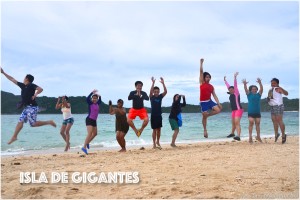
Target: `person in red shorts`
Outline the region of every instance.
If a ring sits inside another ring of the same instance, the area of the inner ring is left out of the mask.
[[[144,129],[147,125],[149,121],[147,110],[144,108],[144,104],[143,101],[146,100],[147,100],[148,102],[149,98],[146,92],[142,91],[143,84],[141,81],[137,81],[136,80],[135,85],[136,90],[130,92],[129,97],[128,95],[128,100],[132,100],[133,102],[132,107],[129,111],[128,118],[127,116],[127,121],[129,125],[134,131],[139,138]],[[136,128],[133,122],[133,120],[138,116],[143,122],[142,127],[139,129]]]

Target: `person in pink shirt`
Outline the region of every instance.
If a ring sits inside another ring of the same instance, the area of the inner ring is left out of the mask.
[[[204,130],[204,137],[208,139],[207,126],[207,121],[208,117],[215,115],[221,112],[222,106],[220,103],[216,94],[213,86],[209,83],[211,79],[211,75],[207,72],[203,72],[203,64],[204,60],[202,57],[200,60],[200,75],[199,79],[200,85],[200,103],[202,115],[202,122]],[[211,95],[212,95],[217,103],[213,102],[211,99]]]
[[[240,141],[241,128],[240,123],[241,118],[243,114],[243,109],[240,102],[240,95],[237,84],[237,79],[238,73],[237,71],[234,75],[234,86],[230,86],[226,80],[226,76],[224,76],[224,81],[227,88],[229,90],[228,94],[230,94],[229,98],[232,111],[232,132],[226,137],[234,137],[235,140]],[[236,130],[238,135],[236,136],[235,137],[234,131]]]

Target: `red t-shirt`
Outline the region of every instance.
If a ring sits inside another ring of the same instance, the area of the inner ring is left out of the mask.
[[[214,90],[214,88],[211,84],[207,83],[204,83],[200,85],[200,101],[206,101],[211,99],[211,95]]]

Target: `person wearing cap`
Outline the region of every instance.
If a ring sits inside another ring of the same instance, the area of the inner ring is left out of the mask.
[[[129,129],[129,126],[127,122],[126,111],[127,110],[123,107],[123,103],[124,103],[122,99],[119,99],[117,102],[117,107],[115,108],[112,107],[112,102],[110,99],[109,104],[109,112],[111,115],[115,115],[116,119],[115,125],[116,137],[116,138],[118,142],[121,147],[121,151],[120,149],[119,152],[126,152],[126,144],[125,137]]]
[[[128,95],[128,100],[132,100],[132,107],[129,111],[129,113],[127,117],[127,121],[129,125],[134,131],[139,138],[144,129],[147,125],[149,121],[147,110],[144,108],[144,104],[143,101],[146,100],[147,100],[148,102],[149,98],[146,92],[142,91],[143,84],[141,81],[137,81],[136,80],[135,85],[136,90],[130,92],[129,97]],[[137,129],[134,124],[133,121],[137,116],[143,121],[142,125],[140,129]]]
[[[240,123],[241,118],[243,114],[243,109],[240,102],[240,95],[237,84],[237,79],[238,73],[237,71],[234,75],[234,86],[230,86],[226,80],[226,76],[224,76],[224,81],[227,88],[229,90],[228,94],[230,94],[229,98],[232,111],[232,133],[226,137],[233,137],[235,140],[240,141],[241,128]],[[237,135],[236,137],[234,133],[235,129],[237,131]]]
[[[71,105],[68,100],[70,99],[66,96],[62,96],[60,100],[60,97],[59,96],[55,107],[57,109],[61,109],[61,111],[63,114],[63,121],[60,133],[66,143],[65,150],[66,151],[68,151],[70,148],[70,130],[74,122],[74,119],[71,113]]]
[[[87,150],[88,148],[89,150],[91,141],[96,137],[97,133],[97,119],[100,108],[101,100],[101,96],[99,95],[97,90],[95,89],[90,93],[86,99],[87,102],[89,106],[89,112],[87,117],[86,118],[86,125],[88,134],[85,140],[84,145],[82,148],[82,151],[86,154],[88,155],[88,151]]]
[[[33,127],[38,127],[46,125],[50,125],[54,127],[56,127],[56,123],[52,120],[44,121],[37,121],[37,114],[39,109],[36,101],[36,97],[44,90],[42,88],[38,86],[33,83],[35,77],[30,74],[27,74],[24,79],[22,83],[16,80],[16,79],[4,72],[3,68],[1,66],[1,73],[9,80],[21,88],[21,96],[22,100],[19,107],[23,107],[23,110],[19,118],[18,124],[16,126],[15,131],[12,137],[8,143],[9,144],[10,144],[16,141],[19,133],[22,129],[23,128],[23,124],[28,122],[29,121],[30,126]]]
[[[261,103],[261,98],[263,91],[263,87],[260,77],[259,79],[258,77],[256,82],[259,84],[260,88],[258,91],[258,87],[255,85],[250,85],[248,91],[247,84],[248,83],[245,78],[242,81],[244,85],[244,89],[247,96],[248,102],[248,112],[249,128],[248,126],[249,132],[249,143],[252,144],[253,142],[252,136],[252,132],[254,124],[255,124],[257,134],[256,139],[260,142],[262,142],[260,135],[260,131],[261,113],[260,105]]]

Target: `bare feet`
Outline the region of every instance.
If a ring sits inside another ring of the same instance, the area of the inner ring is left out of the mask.
[[[56,128],[56,124],[52,119],[50,122],[50,126],[51,125]]]
[[[249,138],[249,143],[252,144],[253,144],[253,142],[252,138]]]
[[[208,135],[207,130],[204,130],[204,137],[207,138],[208,138]]]
[[[141,130],[137,130],[136,134],[139,138],[142,132],[141,131]]]
[[[258,140],[261,144],[262,142],[261,138],[256,136],[256,140]]]
[[[126,152],[126,149],[122,149],[117,152]]]
[[[10,141],[7,143],[10,144],[17,140],[17,138],[13,137],[12,137]]]
[[[177,147],[175,144],[171,143],[170,146],[173,147]]]
[[[65,148],[65,152],[69,150],[70,148],[70,143],[67,143]]]

